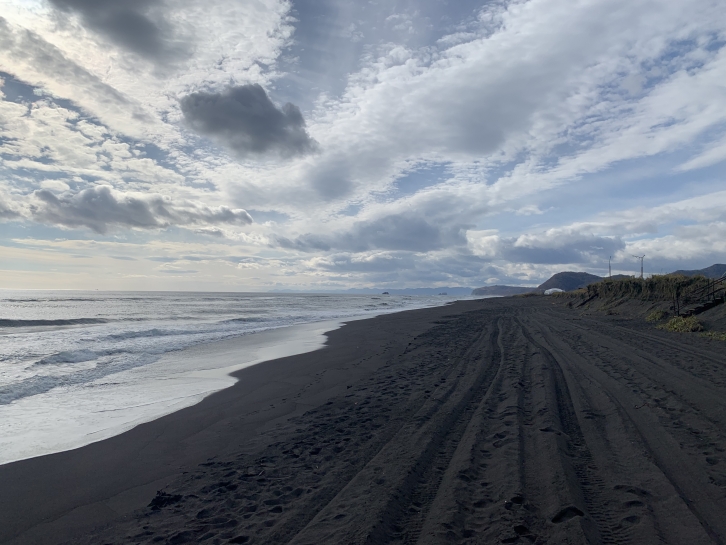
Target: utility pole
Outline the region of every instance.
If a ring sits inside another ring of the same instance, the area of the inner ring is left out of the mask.
[[[643,271],[643,264],[645,255],[641,256],[638,256],[634,255],[632,256],[640,260],[641,267],[640,270],[640,277],[642,280],[644,276]]]
[[[613,256],[609,256],[609,278],[610,280],[612,276],[611,269],[611,257]]]

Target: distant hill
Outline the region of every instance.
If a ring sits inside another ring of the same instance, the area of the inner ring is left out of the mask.
[[[529,287],[498,285],[488,286],[474,289],[471,293],[471,295],[478,296],[508,296],[521,294],[536,291],[537,288]]]
[[[568,271],[555,274],[548,280],[537,288],[542,291],[554,288],[562,289],[564,291],[569,291],[584,287],[590,284],[604,280],[599,276],[583,272],[575,272]]]
[[[590,284],[609,279],[588,273],[567,271],[558,273],[536,288],[516,286],[497,285],[477,288],[472,291],[472,295],[485,296],[505,296],[521,294],[531,292],[543,292],[549,289],[556,288],[565,291],[570,291],[588,286]],[[669,274],[680,274],[686,276],[694,276],[701,275],[710,278],[719,278],[726,273],[726,264],[715,264],[707,268],[696,270],[679,270]],[[635,278],[632,276],[619,274],[611,276],[610,280],[621,280]]]
[[[603,278],[592,274],[581,272],[572,272],[569,271],[557,273],[548,280],[536,288],[530,287],[498,285],[477,288],[472,291],[472,295],[479,296],[509,296],[532,292],[543,292],[548,289],[555,288],[565,291],[569,291],[583,287],[595,282],[603,281]],[[626,278],[628,278],[622,275],[617,275]],[[613,279],[618,278],[613,275]]]
[[[708,278],[720,278],[726,271],[726,264],[715,264],[706,268],[698,270],[677,270],[670,274],[678,274],[686,276],[696,276],[700,275],[704,276]]]

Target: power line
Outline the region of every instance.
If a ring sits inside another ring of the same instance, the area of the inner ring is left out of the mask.
[[[634,255],[632,256],[640,260],[641,265],[640,272],[640,278],[643,279],[644,277],[643,268],[643,264],[645,255],[641,256]]]

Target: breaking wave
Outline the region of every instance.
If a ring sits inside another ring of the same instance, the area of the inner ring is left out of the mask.
[[[99,318],[79,318],[77,319],[58,319],[54,320],[32,319],[27,320],[19,319],[0,319],[0,327],[25,327],[48,326],[79,325],[101,324],[108,323],[108,320]]]

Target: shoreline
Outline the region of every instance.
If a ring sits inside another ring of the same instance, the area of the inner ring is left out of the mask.
[[[325,334],[342,326],[343,320],[323,320],[272,329],[194,345],[181,350],[165,353],[155,363],[121,372],[122,375],[141,375],[126,387],[142,389],[135,394],[140,403],[132,404],[130,395],[125,405],[111,406],[104,402],[102,390],[96,397],[88,396],[81,401],[90,408],[84,413],[84,406],[74,408],[79,414],[64,415],[65,421],[42,422],[48,430],[31,445],[8,445],[0,441],[0,465],[76,449],[126,432],[137,426],[197,404],[210,395],[234,385],[238,380],[231,375],[236,371],[271,360],[317,350],[323,347],[326,339]],[[27,401],[34,402],[33,410],[38,411],[37,400],[28,397],[2,409],[6,422],[12,421],[13,415],[27,411]],[[47,398],[40,410],[49,415],[58,408],[50,406],[54,400]],[[206,368],[200,370],[197,365],[185,365],[185,360],[205,361]],[[173,364],[176,370],[171,374],[156,371]],[[153,399],[144,398],[144,392],[153,393]]]
[[[245,367],[322,348],[326,341],[325,333],[339,328],[345,323],[391,313],[382,310],[381,313],[320,320],[266,329],[227,338],[194,344],[185,348],[164,353],[157,361],[104,377],[80,397],[72,399],[67,395],[60,397],[51,395],[31,396],[0,407],[0,465],[74,449],[123,433],[139,425],[194,405],[216,392],[234,385],[237,380],[231,374]],[[119,396],[119,386],[109,392],[104,387],[105,381],[121,385],[127,394]],[[34,414],[34,421],[28,426],[24,415]],[[447,301],[437,306],[447,306]]]
[[[56,543],[144,507],[158,490],[175,477],[227,449],[239,447],[240,436],[232,437],[226,427],[241,414],[252,417],[237,423],[237,433],[247,434],[246,448],[256,449],[253,440],[261,429],[296,416],[326,401],[329,396],[342,393],[351,382],[371,373],[382,364],[379,358],[362,365],[348,377],[335,369],[340,358],[350,360],[368,352],[374,353],[383,341],[405,346],[408,341],[392,339],[397,333],[406,334],[411,327],[404,315],[418,314],[419,328],[424,328],[437,316],[451,312],[451,307],[465,302],[394,312],[347,322],[342,327],[325,332],[326,341],[320,349],[262,362],[234,372],[232,376],[236,382],[205,397],[195,404],[142,424],[122,433],[78,448],[25,459],[0,465],[0,543]],[[383,319],[398,324],[398,328],[387,332],[366,350],[361,351],[345,337],[369,337],[371,333],[369,324]],[[315,376],[321,372],[331,377],[329,385],[320,384]],[[68,495],[60,496],[58,490],[72,491]],[[321,354],[327,355],[320,364],[316,361]],[[289,400],[297,394],[301,394],[296,401]]]

